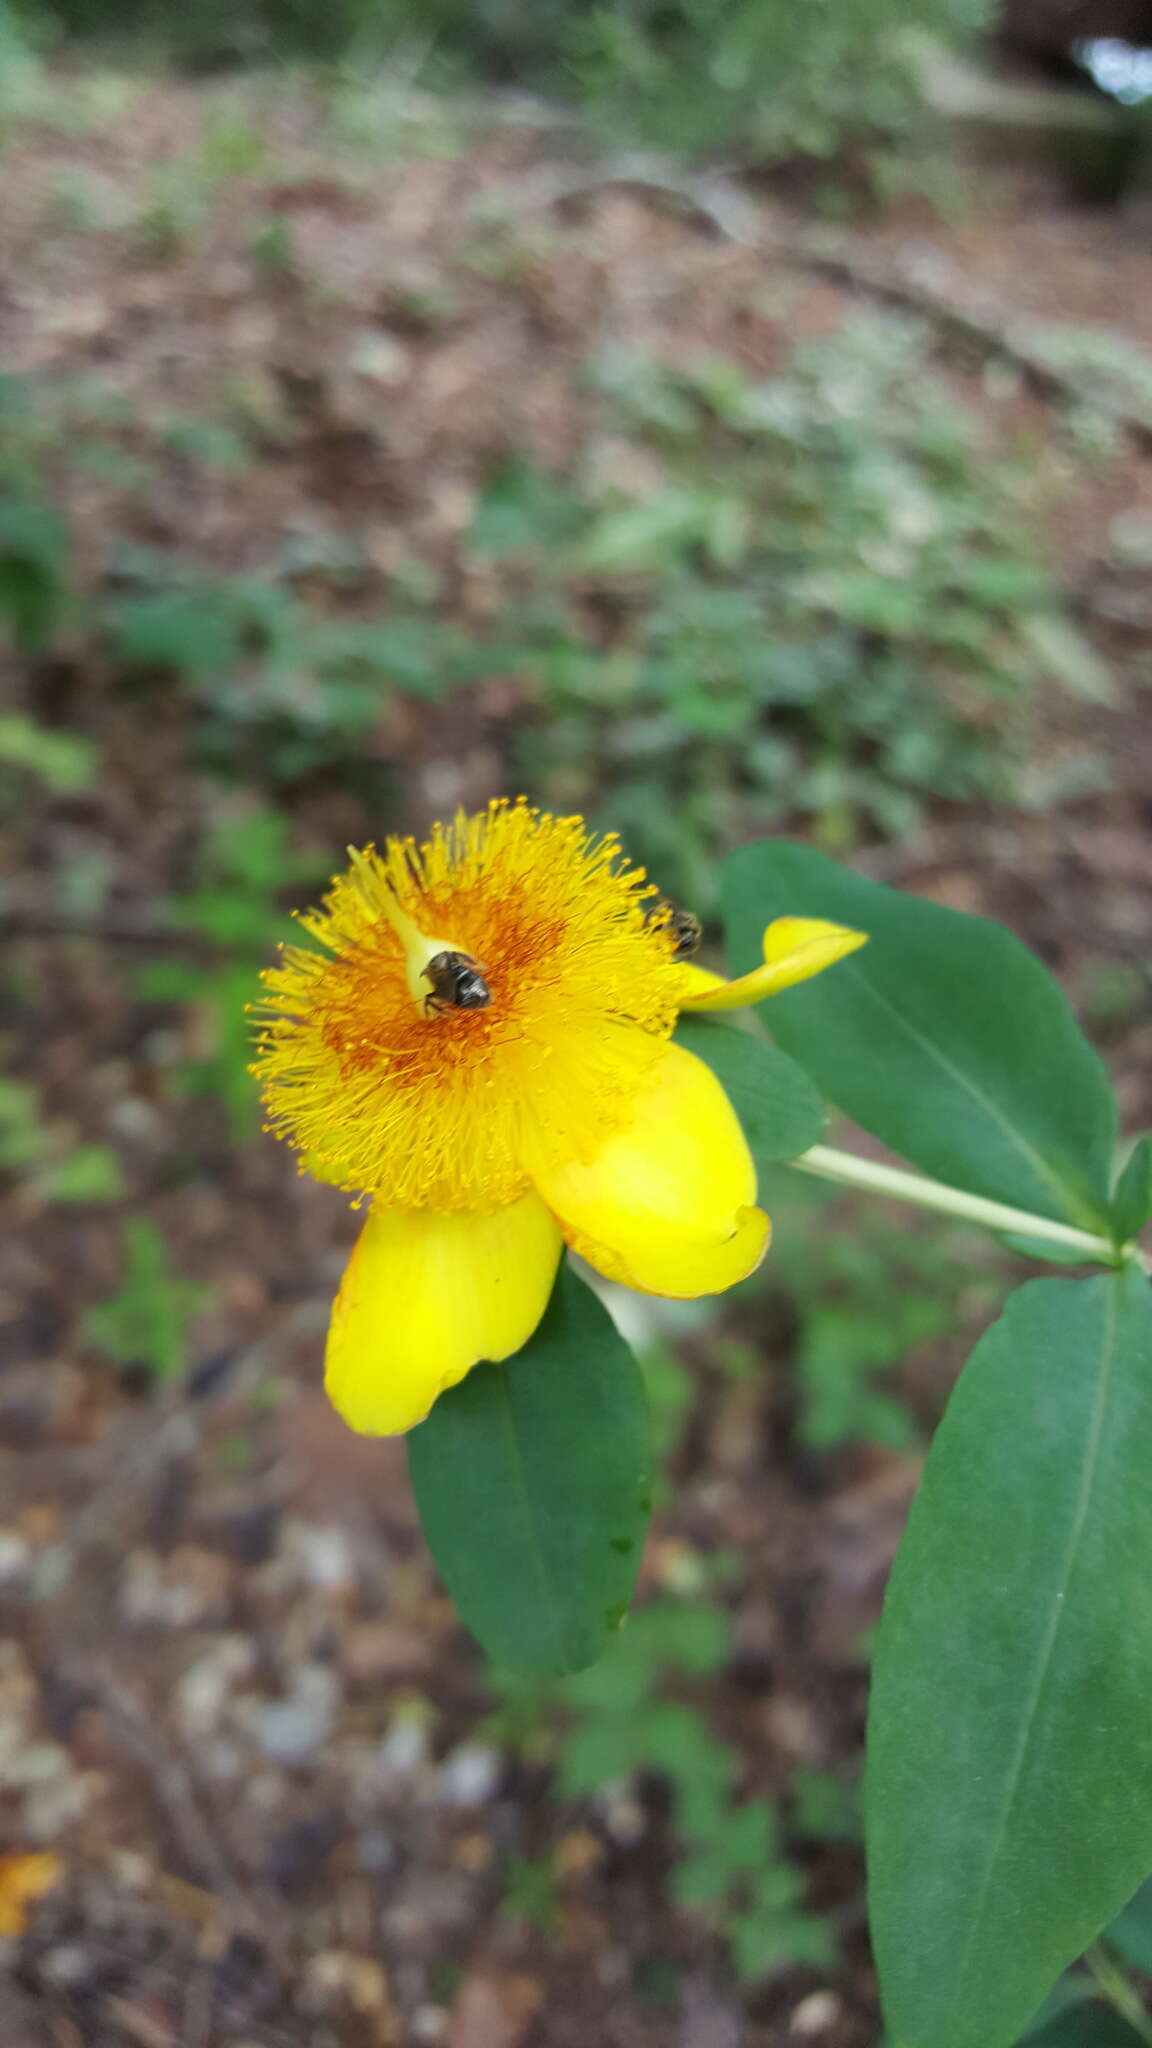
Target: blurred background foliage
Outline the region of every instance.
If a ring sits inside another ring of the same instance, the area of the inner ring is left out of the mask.
[[[241,63],[318,62],[359,69],[400,59],[430,89],[509,83],[574,105],[606,132],[685,152],[735,148],[769,162],[791,156],[829,157],[850,141],[871,140],[903,131],[916,109],[906,41],[915,29],[948,36],[971,34],[988,20],[991,0],[823,0],[798,8],[782,0],[500,0],[339,0],[320,8],[308,0],[196,0],[176,10],[159,0],[20,0],[12,16],[36,37],[80,36],[138,59],[142,51],[201,71]]]
[[[1037,516],[1057,495],[1063,464],[1050,450],[997,450],[985,424],[935,375],[928,332],[893,315],[861,315],[763,381],[718,355],[682,372],[620,347],[600,351],[579,372],[591,401],[584,447],[560,477],[514,445],[481,476],[474,509],[449,563],[412,556],[384,582],[349,533],[328,559],[286,555],[256,573],[226,574],[179,553],[108,536],[95,576],[82,585],[72,576],[68,530],[52,496],[52,470],[79,467],[138,495],[176,442],[183,462],[214,469],[254,459],[224,420],[121,424],[92,391],[55,390],[47,404],[21,379],[0,390],[11,423],[0,463],[0,607],[16,646],[45,655],[67,643],[137,701],[177,691],[197,767],[275,796],[321,771],[362,783],[362,747],[395,697],[430,702],[499,674],[526,677],[531,700],[512,737],[512,773],[549,804],[575,807],[616,828],[673,893],[711,913],[718,855],[750,835],[803,820],[832,851],[911,830],[929,799],[1049,803],[1091,787],[1101,770],[1090,756],[1047,776],[1029,763],[1033,691],[1043,681],[1106,697],[1108,677],[1076,626],[1037,541]],[[485,618],[464,626],[444,599],[469,575],[486,579]]]

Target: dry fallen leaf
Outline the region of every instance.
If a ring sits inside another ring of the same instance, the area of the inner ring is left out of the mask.
[[[478,1965],[462,1983],[453,2004],[448,2029],[448,2048],[520,2048],[543,2000],[543,1985],[536,1979],[523,1972],[499,1970]]]
[[[0,1937],[18,1937],[24,1932],[30,1906],[56,1884],[63,1873],[63,1861],[49,1851],[0,1856]]]

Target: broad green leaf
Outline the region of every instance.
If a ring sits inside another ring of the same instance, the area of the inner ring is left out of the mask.
[[[1129,1903],[1105,1931],[1106,1944],[1128,1964],[1147,1974],[1152,1974],[1152,1878],[1143,1884]]]
[[[707,1064],[718,1077],[736,1112],[756,1160],[776,1161],[793,1159],[821,1138],[826,1120],[825,1104],[803,1068],[766,1040],[735,1028],[682,1016],[676,1031],[677,1041]]]
[[[1152,1288],[1137,1268],[1084,1281],[1044,1278],[1022,1287],[971,1356],[936,1439],[893,1574],[879,1637],[873,1688],[867,1802],[873,1937],[889,2023],[898,2048],[1009,2048],[1058,1975],[1117,1913],[1152,1867],[1152,1488]]]
[[[426,1537],[458,1610],[495,1662],[509,1670],[549,1673],[574,1672],[598,1658],[627,1610],[641,1558],[653,1484],[643,1381],[634,1359],[596,1295],[563,1265],[546,1315],[530,1342],[506,1364],[482,1364],[437,1401],[428,1419],[409,1436],[410,1470]]]
[[[830,1100],[897,1152],[931,1175],[978,1194],[1094,1230],[1106,1229],[1116,1110],[1104,1069],[1080,1032],[1061,993],[1037,960],[1006,930],[986,920],[953,911],[869,881],[811,848],[785,842],[767,842],[738,852],[725,866],[724,897],[735,972],[758,965],[764,926],[782,914],[826,918],[870,933],[869,944],[816,979],[773,998],[763,1012],[773,1035],[807,1070]]]
[[[1137,1140],[1121,1174],[1113,1198],[1113,1213],[1116,1232],[1123,1243],[1140,1233],[1152,1217],[1152,1136],[1145,1134]]]

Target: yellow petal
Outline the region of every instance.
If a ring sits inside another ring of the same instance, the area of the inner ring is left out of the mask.
[[[681,998],[680,1008],[692,1011],[715,1011],[749,1006],[817,974],[867,943],[867,935],[826,921],[785,916],[767,925],[763,943],[764,965],[731,982],[691,964],[684,968],[687,993]]]
[[[333,1404],[354,1430],[369,1435],[401,1434],[424,1419],[439,1394],[459,1381],[479,1360],[501,1360],[516,1353],[534,1332],[549,1298],[562,1248],[561,1234],[538,1195],[531,1193],[493,1212],[374,1208],[357,1242],[334,1305],[326,1355],[325,1384]]]
[[[767,1245],[770,1225],[756,1206],[755,1170],[741,1127],[719,1082],[702,1061],[678,1046],[670,1045],[644,1084],[633,1121],[611,1135],[590,1161],[554,1166],[541,1157],[531,1166],[536,1183],[574,1249],[604,1275],[644,1292],[686,1298],[723,1291],[755,1269]]]

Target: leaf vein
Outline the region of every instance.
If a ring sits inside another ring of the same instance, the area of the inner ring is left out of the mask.
[[[1118,1288],[1109,1284],[1106,1295],[1106,1315],[1095,1396],[1081,1479],[1067,1542],[1054,1588],[1049,1620],[1036,1665],[1035,1678],[1008,1773],[996,1825],[961,1954],[957,1982],[966,1983],[973,1949],[986,1912],[995,1866],[1003,1846],[1022,1781],[1030,1742],[1049,1679],[1058,1640],[1067,1610],[1066,1591],[1075,1572],[1098,1471],[1100,1448],[1113,1377],[1118,1309]]]
[[[847,963],[842,972],[853,977],[885,1012],[891,1015],[913,1041],[943,1069],[987,1114],[1017,1151],[1061,1200],[1067,1214],[1070,1200],[1072,1215],[1082,1222],[1100,1223],[1096,1209],[1077,1195],[1060,1172],[1016,1127],[995,1102],[929,1037],[859,968]]]

